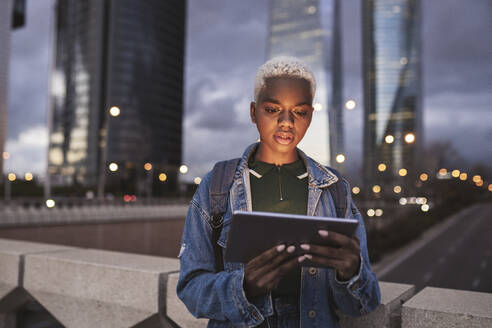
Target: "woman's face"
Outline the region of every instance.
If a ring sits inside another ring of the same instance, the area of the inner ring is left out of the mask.
[[[265,85],[258,98],[258,103],[252,102],[250,106],[250,114],[252,120],[256,125],[260,135],[261,147],[260,145],[261,160],[278,164],[276,160],[284,162],[293,161],[297,158],[297,154],[295,150],[297,145],[303,138],[311,122],[313,110],[312,103],[312,98],[309,84],[306,80],[298,78],[280,77],[267,79]]]

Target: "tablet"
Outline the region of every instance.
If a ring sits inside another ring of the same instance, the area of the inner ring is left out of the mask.
[[[331,245],[317,233],[321,229],[333,231],[349,236],[353,234],[358,224],[358,220],[354,219],[321,217],[302,215],[265,212],[234,211],[230,225],[225,252],[225,261],[232,262],[241,262],[246,263],[266,250],[280,244],[292,245],[296,245],[296,250],[292,256],[299,256],[306,252],[299,248],[300,244],[305,243],[323,245]],[[316,266],[307,259],[301,263],[304,266]]]

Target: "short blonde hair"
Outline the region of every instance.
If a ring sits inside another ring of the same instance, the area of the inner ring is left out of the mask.
[[[260,92],[264,87],[268,78],[283,77],[301,78],[305,80],[310,84],[311,96],[314,98],[316,87],[315,79],[311,69],[308,64],[299,58],[288,56],[278,56],[280,57],[275,57],[269,60],[259,67],[255,77],[254,92],[254,99],[257,103]]]

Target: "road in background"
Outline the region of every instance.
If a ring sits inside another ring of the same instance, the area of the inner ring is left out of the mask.
[[[475,206],[468,211],[464,211],[460,214],[438,234],[431,239],[400,263],[389,270],[378,276],[379,280],[384,281],[414,284],[418,291],[427,286],[457,289],[492,293],[492,204],[481,204]]]

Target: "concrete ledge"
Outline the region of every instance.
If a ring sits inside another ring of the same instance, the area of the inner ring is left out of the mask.
[[[165,299],[167,283],[167,273],[179,271],[179,261],[175,259],[115,252],[90,249],[76,249],[63,252],[26,255],[25,260],[24,288],[61,322],[64,326],[81,328],[86,327],[145,327],[170,326],[166,318]]]
[[[189,312],[186,307],[178,297],[176,293],[176,289],[179,276],[179,273],[173,273],[168,276],[168,284],[167,291],[168,289],[167,302],[167,316],[175,323],[180,327],[193,328],[205,328],[209,320],[207,319],[198,319],[193,316]]]
[[[76,248],[64,246],[21,241],[5,239],[0,239],[0,312],[8,312],[13,311],[22,305],[30,298],[23,288],[24,262],[24,257],[29,254],[33,254],[45,252],[55,252],[68,250]]]
[[[401,326],[401,305],[413,296],[415,292],[415,286],[406,284],[379,282],[381,294],[381,303],[373,312],[361,317],[349,317],[345,315],[341,315],[340,326],[344,328],[362,328],[371,327],[378,328],[382,327],[387,328],[395,328]]]
[[[98,223],[143,220],[183,219],[185,219],[189,205],[181,204],[164,205],[146,206],[142,205],[126,206],[103,205],[99,206],[85,206],[68,208],[64,207],[57,207],[50,209],[43,207],[38,209],[30,208],[10,208],[0,209],[0,227],[10,227],[40,225],[76,224],[85,223]]]
[[[492,327],[492,294],[476,292],[447,289],[441,288],[427,287],[421,291],[414,297],[404,304],[402,310],[402,328],[419,328],[430,327],[434,328],[455,327],[479,328]]]

